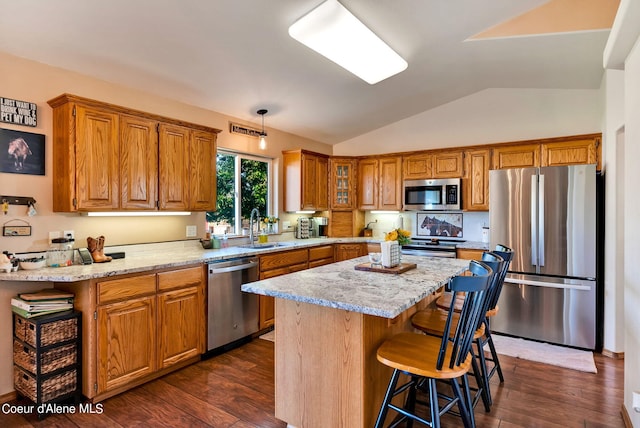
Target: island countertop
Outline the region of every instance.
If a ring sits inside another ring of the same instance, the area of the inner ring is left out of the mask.
[[[350,311],[392,319],[422,300],[440,287],[446,284],[449,278],[463,272],[470,265],[468,260],[445,258],[437,258],[403,255],[402,263],[415,263],[418,267],[400,274],[393,274],[355,270],[356,265],[368,262],[368,257],[361,257],[242,285],[242,291]]]

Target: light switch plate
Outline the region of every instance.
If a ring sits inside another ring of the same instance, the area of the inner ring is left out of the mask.
[[[189,225],[187,226],[186,227],[186,237],[196,237],[197,235],[197,226],[193,225]]]

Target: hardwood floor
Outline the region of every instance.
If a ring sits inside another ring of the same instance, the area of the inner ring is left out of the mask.
[[[68,414],[51,415],[40,422],[33,414],[26,417],[0,414],[1,425],[12,427],[212,427],[254,428],[287,427],[274,417],[274,355],[272,342],[258,339],[241,347],[204,361],[105,401],[102,414]],[[596,355],[597,375],[501,356],[501,361],[506,379],[503,385],[499,384],[496,375],[492,381],[494,404],[490,413],[485,413],[480,403],[475,412],[478,427],[504,428],[527,427],[624,427],[620,413],[623,397],[623,361]],[[443,421],[443,428],[462,426],[458,418],[447,415]]]

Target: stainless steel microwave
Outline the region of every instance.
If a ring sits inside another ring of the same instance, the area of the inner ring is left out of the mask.
[[[428,211],[431,210],[462,210],[461,191],[461,180],[458,178],[451,179],[410,180],[404,180],[403,193],[403,204],[404,210]]]

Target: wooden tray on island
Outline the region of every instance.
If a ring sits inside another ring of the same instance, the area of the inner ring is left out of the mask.
[[[372,267],[370,263],[363,263],[355,266],[355,270],[356,270],[385,273],[398,274],[408,271],[417,267],[416,263],[401,263],[397,266],[388,268],[380,266]]]

